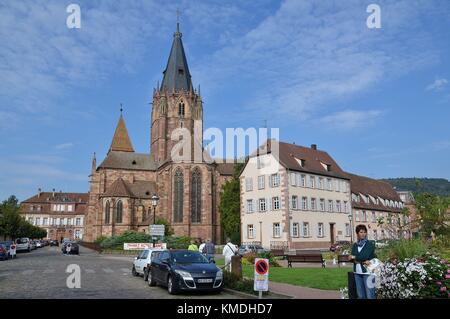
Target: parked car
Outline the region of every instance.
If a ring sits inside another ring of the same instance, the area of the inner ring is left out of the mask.
[[[268,249],[263,248],[261,245],[249,244],[250,245],[245,244],[240,247],[239,246],[238,253],[239,255],[243,256],[248,253],[252,253],[251,252],[259,254],[260,253],[267,253],[271,251]]]
[[[1,243],[0,244],[0,260],[4,260],[2,261],[9,259],[9,250],[5,244]]]
[[[40,240],[36,240],[38,241],[35,241],[37,249],[38,248],[42,248],[43,246],[42,242]]]
[[[22,251],[31,252],[32,248],[32,242],[29,238],[23,237],[24,238],[20,238],[16,239],[16,250],[17,252]]]
[[[144,279],[144,281],[147,281],[148,277],[148,272],[151,266],[151,261],[162,251],[164,251],[160,248],[153,248],[149,249],[146,249],[139,253],[139,255],[134,259],[132,268],[132,272],[133,276],[136,276],[143,275]]]
[[[330,251],[334,252],[338,250],[340,250],[346,247],[350,247],[351,246],[351,242],[349,241],[337,241],[330,246]]]
[[[37,248],[36,242],[37,241],[33,240],[30,242],[31,246],[31,250],[36,250]]]
[[[14,242],[12,241],[3,241],[5,242],[0,242],[0,244],[3,244],[8,252],[8,258],[11,258],[12,257],[10,252],[10,248],[13,243],[14,245]]]
[[[209,262],[207,258],[198,251],[180,250],[164,250],[157,255],[151,263],[150,271],[148,277],[148,282],[149,286],[153,286],[160,284],[167,287],[169,294],[174,294],[181,290],[186,291],[213,291],[220,292],[223,285],[223,272],[213,262]]]
[[[69,243],[71,245],[71,249],[69,253],[70,254],[75,254],[79,255],[79,247],[77,243],[72,241],[66,241],[62,244],[61,251],[64,253],[66,253],[66,248]]]
[[[50,242],[50,246],[59,246],[59,241],[57,240],[51,240]]]

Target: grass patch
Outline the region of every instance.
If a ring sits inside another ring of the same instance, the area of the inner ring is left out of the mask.
[[[351,270],[347,267],[339,268],[295,268],[271,267],[269,271],[269,280],[275,282],[284,283],[306,287],[328,290],[339,290],[340,288],[347,287],[347,273]],[[243,265],[242,268],[244,277],[253,278],[254,274],[254,269],[252,265]],[[216,265],[220,267],[224,265],[224,258],[220,258],[216,260]]]

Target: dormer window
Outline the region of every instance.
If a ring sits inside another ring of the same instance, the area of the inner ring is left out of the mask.
[[[305,167],[305,159],[301,159],[295,158],[298,163],[302,168]]]
[[[178,68],[178,75],[180,75],[180,76],[184,75],[184,70],[180,68],[179,70]]]
[[[133,159],[132,165],[136,165],[138,163],[134,160]]]

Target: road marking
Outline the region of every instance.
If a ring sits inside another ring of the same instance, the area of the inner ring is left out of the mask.
[[[30,275],[34,273],[36,271],[34,270],[26,270],[21,273],[24,275]]]
[[[115,271],[109,268],[104,268],[103,271],[107,273],[112,273]]]
[[[54,273],[56,271],[53,269],[46,269],[46,271],[45,269],[43,273],[46,274]]]
[[[85,269],[85,272],[88,273],[95,273],[95,270],[93,269]]]

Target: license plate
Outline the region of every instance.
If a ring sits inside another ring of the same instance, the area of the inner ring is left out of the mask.
[[[198,279],[198,283],[212,283],[213,279]]]

